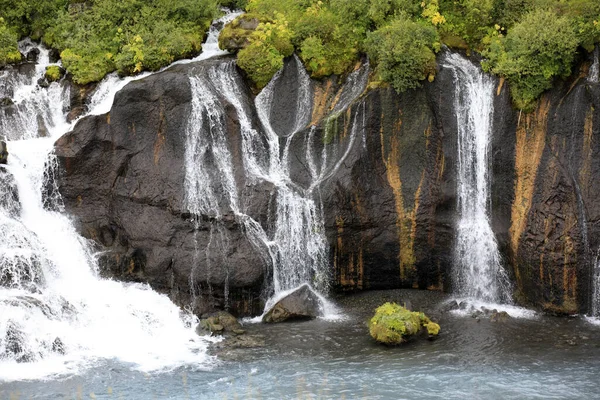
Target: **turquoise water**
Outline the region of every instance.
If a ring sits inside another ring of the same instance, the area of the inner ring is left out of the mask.
[[[387,291],[360,294],[337,300],[348,317],[342,321],[315,321],[274,325],[248,324],[248,333],[264,335],[266,347],[250,349],[216,349],[216,360],[208,366],[193,366],[149,374],[134,371],[130,366],[114,361],[100,361],[81,375],[45,381],[12,382],[0,384],[0,399],[302,399],[587,399],[600,397],[600,328],[581,318],[563,318],[540,316],[530,319],[512,319],[502,323],[439,311],[438,307],[445,299],[442,294],[410,291]],[[435,341],[419,338],[401,347],[385,347],[375,344],[368,335],[365,322],[374,306],[388,300],[410,301],[414,309],[423,309],[439,321],[442,328],[441,336]]]

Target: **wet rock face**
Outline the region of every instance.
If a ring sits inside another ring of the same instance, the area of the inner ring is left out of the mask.
[[[196,293],[196,312],[203,313],[224,305],[223,288],[229,283],[231,306],[243,311],[249,305],[258,294],[263,280],[264,261],[249,242],[229,210],[216,225],[209,215],[192,215],[184,208],[185,154],[185,133],[191,108],[191,91],[188,77],[194,67],[183,65],[129,84],[117,95],[111,112],[105,115],[88,117],[78,122],[72,132],[60,138],[55,146],[61,173],[57,181],[67,211],[76,217],[83,235],[93,240],[103,252],[99,263],[105,274],[126,280],[149,282],[156,289],[170,294],[175,301],[188,306],[192,300],[191,293]],[[225,249],[213,246],[217,235],[226,236],[231,246]],[[234,127],[238,122],[232,119],[226,122]],[[209,305],[205,296],[212,294]],[[243,168],[238,158],[238,169]]]
[[[516,160],[515,199],[511,211],[511,251],[518,293],[526,302],[538,305],[548,311],[564,314],[590,312],[590,300],[593,292],[592,281],[594,268],[600,248],[600,204],[597,199],[600,192],[598,155],[600,148],[598,137],[600,133],[600,86],[582,79],[574,82],[566,82],[545,94],[539,103],[536,111],[521,118],[516,130]]]
[[[193,304],[198,315],[228,304],[235,315],[259,314],[262,309],[260,295],[270,267],[253,246],[229,209],[217,223],[211,215],[192,215],[184,208],[184,180],[185,132],[191,109],[191,91],[188,77],[196,68],[223,61],[219,58],[198,64],[180,65],[130,84],[117,95],[112,111],[107,115],[87,117],[55,144],[62,174],[58,183],[68,212],[79,222],[79,230],[102,250],[101,266],[105,274],[127,280],[148,282],[182,304]],[[454,104],[455,85],[451,71],[442,67],[433,83],[424,83],[423,88],[399,95],[387,87],[366,92],[346,110],[330,118],[344,88],[337,77],[311,83],[312,112],[310,125],[292,135],[289,148],[290,177],[304,191],[311,182],[310,166],[305,163],[307,150],[314,153],[317,165],[324,154],[344,161],[313,191],[323,207],[334,289],[355,290],[406,287],[450,291],[456,224],[457,125]],[[493,129],[491,148],[491,223],[506,267],[514,283],[517,301],[559,312],[588,311],[593,266],[600,244],[599,164],[595,162],[600,151],[600,85],[582,81],[565,83],[546,94],[533,114],[526,115],[512,109],[508,85],[498,80],[494,100]],[[271,184],[245,185],[239,122],[234,107],[226,105],[227,140],[233,158],[236,184],[244,195],[246,211],[264,227],[269,227],[269,211],[276,202]],[[293,132],[296,112],[295,61],[292,57],[274,89],[275,102],[270,117],[277,132]],[[217,250],[212,238],[224,234],[230,247]],[[247,109],[255,107],[247,96]],[[289,138],[281,137],[282,150]]]

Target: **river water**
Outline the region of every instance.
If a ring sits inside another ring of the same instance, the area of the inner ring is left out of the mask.
[[[248,334],[264,334],[265,347],[250,349],[217,349],[218,361],[210,368],[188,366],[161,373],[145,373],[133,371],[127,364],[111,361],[104,361],[79,376],[47,381],[31,381],[0,384],[0,399],[333,399],[465,399],[588,399],[600,395],[600,329],[581,318],[562,318],[546,316],[510,319],[504,322],[493,322],[488,319],[442,312],[447,296],[441,293],[404,290],[361,293],[338,299],[337,304],[347,317],[337,321],[318,320],[275,325],[245,324]],[[366,323],[374,308],[385,301],[409,302],[413,308],[423,310],[439,322],[442,330],[436,341],[418,338],[401,347],[385,347],[374,343],[369,336]]]

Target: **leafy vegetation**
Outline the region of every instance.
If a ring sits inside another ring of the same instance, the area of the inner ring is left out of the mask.
[[[0,11],[19,34],[40,38],[47,44],[60,51],[64,66],[72,73],[76,82],[82,84],[100,80],[108,73],[116,70],[123,75],[133,74],[145,70],[156,70],[176,60],[199,52],[204,35],[212,19],[219,14],[218,0],[97,0],[71,4],[66,0],[15,1],[11,0],[0,0]]]
[[[600,40],[600,2],[595,0],[309,0],[248,0],[246,9],[257,18],[275,25],[284,24],[291,43],[314,78],[347,72],[362,54],[367,53],[376,67],[375,80],[388,82],[399,92],[418,87],[424,79],[433,79],[435,74],[435,55],[443,43],[450,47],[479,52],[485,57],[483,65],[486,70],[504,76],[511,85],[511,91],[516,106],[527,111],[531,110],[540,94],[551,86],[555,79],[568,76],[579,51],[591,51]],[[243,60],[239,64],[259,86],[264,85],[281,64],[285,54],[269,44],[269,39],[256,35],[240,54]]]
[[[535,101],[543,91],[552,87],[553,81],[556,77],[568,77],[571,73],[571,68],[579,42],[572,22],[569,18],[556,15],[554,11],[537,10],[527,14],[522,21],[516,24],[505,37],[498,35],[493,37],[489,47],[484,53],[489,59],[483,63],[484,68],[506,77],[511,84],[511,93],[516,106],[521,109],[529,111],[533,108]]]
[[[109,72],[116,71],[124,75],[158,69],[179,58],[187,57],[200,51],[202,41],[211,20],[219,14],[219,5],[244,9],[248,12],[224,31],[220,45],[238,53],[238,64],[259,87],[263,87],[283,64],[284,59],[296,51],[313,78],[348,73],[363,54],[369,55],[376,70],[372,80],[389,83],[399,92],[418,87],[424,79],[433,79],[435,74],[435,55],[443,45],[482,54],[484,69],[507,78],[516,107],[527,111],[532,109],[540,95],[558,79],[571,75],[574,62],[600,42],[600,0],[217,0],[0,0],[0,65],[21,60],[15,43],[20,37],[29,36],[61,51],[63,63],[77,82],[83,84],[99,80]]]
[[[385,81],[390,82],[395,89],[400,92],[417,87],[420,81],[435,74],[436,60],[434,52],[440,50],[439,36],[433,26],[411,21],[406,15],[399,15],[389,24],[369,34],[365,43],[369,57],[377,63],[380,77]]]
[[[12,63],[17,62],[21,60],[21,55],[18,49],[17,42],[18,35],[8,28],[3,18],[0,17],[0,67],[8,63]]]

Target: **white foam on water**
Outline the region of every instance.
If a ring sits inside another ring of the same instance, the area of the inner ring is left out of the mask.
[[[450,312],[457,315],[470,317],[474,312],[487,310],[490,311],[495,310],[499,312],[504,311],[514,318],[527,319],[534,319],[539,316],[537,312],[529,309],[508,304],[501,304],[490,302],[475,300],[471,298],[456,298],[448,301],[455,301],[465,308],[453,310]]]

